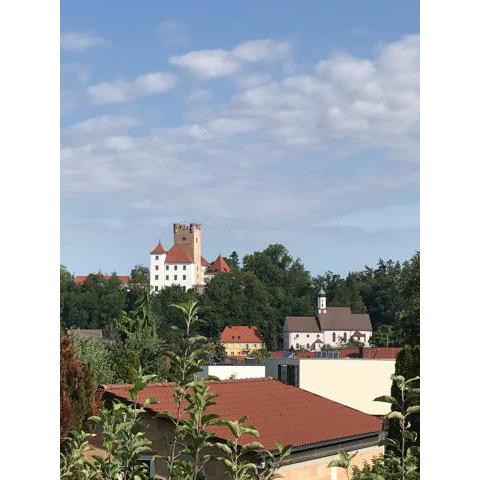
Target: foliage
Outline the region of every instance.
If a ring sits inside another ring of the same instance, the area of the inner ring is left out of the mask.
[[[357,452],[350,454],[344,451],[339,451],[337,458],[328,463],[328,467],[331,468],[336,467],[344,469],[346,473],[348,480],[350,480],[350,469],[353,458],[359,453]]]
[[[390,347],[402,345],[402,339],[400,333],[399,335],[398,327],[396,328],[392,325],[380,325],[374,330],[369,342],[371,346],[380,347]]]
[[[82,336],[72,331],[70,334],[70,340],[74,343],[78,357],[83,366],[87,368],[92,372],[96,386],[106,384],[115,383],[118,379],[113,355],[111,350],[102,339],[90,338]]]
[[[96,416],[90,417],[90,421],[97,425],[104,455],[94,455],[92,460],[87,460],[88,442],[97,435],[86,433],[80,430],[74,430],[66,442],[66,449],[61,455],[61,479],[88,480],[92,479],[111,480],[147,480],[149,476],[148,468],[140,459],[141,455],[151,452],[151,442],[145,436],[141,419],[141,414],[146,410],[137,403],[138,394],[154,377],[150,375],[143,375],[140,369],[130,393],[133,404],[128,404],[114,402],[111,408],[102,408]],[[148,405],[151,401],[147,399],[144,405]]]
[[[93,374],[89,368],[81,363],[78,357],[74,344],[68,336],[61,334],[60,343],[60,437],[62,442],[72,429],[82,427],[87,417],[93,413],[95,408],[95,393],[96,387]]]
[[[416,346],[406,345],[397,356],[395,367],[395,375],[400,375],[406,378],[410,378],[419,377],[420,373],[420,348],[417,344]],[[407,440],[407,447],[419,445],[420,431],[420,413],[415,413],[410,416],[411,429],[416,435],[415,441]],[[388,426],[388,436],[399,441],[401,437],[399,422],[390,422]],[[399,402],[401,401],[401,392],[399,387],[396,382],[392,382],[391,396]],[[414,406],[418,403],[419,397],[410,395],[406,400],[406,407]],[[412,383],[413,387],[419,388],[421,383],[417,380]]]
[[[244,435],[248,435],[258,439],[259,435],[258,431],[253,427],[246,424],[246,417],[242,417],[237,421],[226,420],[218,422],[222,425],[228,427],[233,439],[226,442],[216,442],[215,446],[222,452],[222,456],[218,456],[217,460],[221,462],[224,466],[229,479],[234,480],[251,480],[256,479],[269,480],[281,477],[277,474],[278,469],[284,464],[291,451],[291,446],[284,447],[278,443],[276,445],[276,455],[264,449],[263,445],[257,441],[253,441],[243,445],[240,444],[240,440]],[[258,468],[256,461],[259,455],[263,455],[265,459],[263,468]]]

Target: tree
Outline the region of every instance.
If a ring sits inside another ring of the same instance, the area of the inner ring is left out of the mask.
[[[227,259],[227,261],[229,265],[233,271],[238,271],[240,268],[240,263],[238,255],[236,251],[233,251]]]
[[[391,325],[380,325],[374,330],[369,342],[372,346],[381,347],[391,347],[401,345],[401,335],[398,331],[398,327]]]
[[[95,393],[96,387],[93,374],[89,369],[80,362],[74,344],[66,335],[62,334],[60,340],[60,403],[61,407],[60,414],[60,438],[62,442],[72,429],[83,427],[86,419],[90,415],[95,411]]]

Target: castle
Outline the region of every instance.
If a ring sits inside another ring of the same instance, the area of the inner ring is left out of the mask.
[[[229,273],[231,269],[224,257],[219,255],[214,262],[210,262],[201,255],[201,225],[193,223],[186,225],[175,223],[173,227],[174,245],[167,251],[160,242],[150,253],[150,284],[152,291],[158,291],[168,286],[179,285],[187,290],[193,288],[201,291],[205,284],[215,275],[219,273]]]

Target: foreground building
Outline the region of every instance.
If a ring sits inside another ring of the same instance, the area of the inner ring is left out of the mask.
[[[224,346],[227,356],[232,357],[246,357],[254,351],[264,348],[264,344],[259,335],[256,327],[248,326],[233,326],[231,327],[225,327],[220,337],[220,343]]]
[[[216,403],[209,408],[209,413],[216,413],[227,419],[236,420],[244,416],[248,416],[248,423],[256,427],[260,434],[259,440],[267,450],[275,451],[275,441],[293,447],[289,463],[279,471],[284,480],[306,479],[317,480],[340,478],[341,472],[328,468],[328,464],[337,454],[339,450],[358,451],[353,463],[359,465],[384,452],[383,448],[377,446],[382,429],[382,422],[376,418],[314,394],[266,378],[208,382],[210,388],[217,396]],[[164,412],[175,415],[173,384],[149,384],[139,395],[139,401],[144,402],[148,397],[159,401],[146,407],[147,436],[152,442],[153,454],[167,455],[174,425]],[[128,402],[130,384],[103,386],[103,397],[107,405],[113,400]],[[211,462],[207,468],[207,478],[212,479],[225,479],[225,473],[221,462]],[[213,427],[212,431],[220,442],[231,439],[229,430],[224,427]],[[156,478],[164,478],[166,473],[163,462],[154,460]],[[240,440],[242,445],[255,440],[248,434]],[[255,462],[261,470],[262,458],[252,458]],[[213,457],[221,455],[219,451],[213,453]]]
[[[297,387],[372,415],[384,415],[390,411],[390,404],[374,401],[375,398],[384,395],[390,395],[391,383],[391,375],[395,373],[395,359],[400,349],[394,348],[388,349],[383,347],[382,352],[369,351],[374,349],[366,349],[364,356],[359,355],[357,348],[356,354],[338,352],[337,358],[320,357],[310,358],[300,358],[295,356],[267,358],[265,362],[266,376],[280,380],[284,383]]]
[[[325,292],[322,288],[318,293],[317,306],[317,315],[309,317],[299,317],[289,316],[285,318],[283,333],[283,350],[302,349],[313,351],[320,351],[324,345],[336,346],[340,343],[352,340],[367,345],[372,334],[372,327],[369,314],[352,314],[350,307],[327,307],[327,300]]]
[[[202,236],[201,225],[195,224],[184,225],[173,223],[174,244],[169,250],[165,249],[160,241],[150,253],[150,282],[151,290],[158,291],[169,286],[177,285],[187,289],[202,289],[206,282],[219,273],[227,273],[232,271],[225,259],[219,255],[215,261],[211,263],[202,256],[201,249]]]

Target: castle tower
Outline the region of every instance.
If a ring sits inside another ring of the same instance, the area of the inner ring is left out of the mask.
[[[325,313],[326,311],[326,294],[323,288],[324,287],[321,287],[318,293],[317,301],[317,305],[318,313]]]
[[[189,225],[185,225],[177,223],[173,224],[174,240],[174,244],[178,244],[182,245],[194,260],[195,268],[195,283],[198,287],[203,284],[203,280],[201,260],[201,225],[192,223]]]

